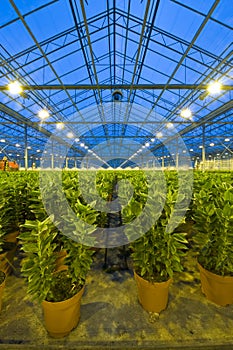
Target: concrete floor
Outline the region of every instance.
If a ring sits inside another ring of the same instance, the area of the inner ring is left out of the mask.
[[[128,258],[129,271],[104,272],[102,268],[104,260],[104,250],[99,250],[94,257],[94,263],[87,279],[87,283],[81,306],[81,318],[77,327],[65,338],[57,340],[49,337],[44,327],[41,307],[35,302],[31,302],[30,297],[26,295],[26,282],[23,278],[12,275],[8,277],[4,294],[2,310],[0,316],[0,349],[74,349],[182,349],[233,349],[233,305],[225,307],[220,307],[207,300],[201,292],[200,288],[199,275],[196,265],[195,257],[190,254],[185,262],[185,272],[174,275],[174,281],[170,288],[169,301],[167,309],[161,313],[159,319],[155,315],[145,312],[138,302],[136,286],[133,277],[131,262]],[[109,260],[114,252],[109,251]]]

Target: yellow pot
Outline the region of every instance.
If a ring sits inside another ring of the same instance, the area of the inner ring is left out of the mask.
[[[168,299],[169,285],[171,284],[172,280],[172,279],[167,280],[169,281],[152,283],[144,279],[134,272],[134,275],[136,282],[138,290],[138,297],[139,301],[142,306],[146,311],[151,312],[159,313],[167,307]]]
[[[17,246],[15,244],[15,247],[13,249],[6,251],[5,252],[0,254],[0,270],[4,272],[7,276],[10,275],[10,274],[12,270],[12,266],[16,250]]]
[[[3,293],[5,286],[5,279],[0,285],[0,310],[1,312],[2,304],[2,299]]]
[[[205,294],[208,300],[209,300],[221,306],[225,306],[229,304],[233,304],[233,276],[223,276],[217,275],[205,269],[198,263],[198,267],[200,272],[201,286],[203,294]]]
[[[44,313],[45,326],[48,332],[52,337],[56,338],[60,338],[65,336],[69,334],[71,330],[75,328],[79,322],[80,316],[80,310],[81,298],[84,291],[84,286],[78,293],[71,298],[64,301],[58,302],[54,302],[42,301],[42,305]]]

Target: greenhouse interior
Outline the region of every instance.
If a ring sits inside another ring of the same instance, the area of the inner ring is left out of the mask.
[[[0,81],[0,349],[78,349],[82,350],[101,349],[190,349],[233,349],[233,73],[232,50],[233,0],[98,0],[0,0],[0,44],[1,56]]]

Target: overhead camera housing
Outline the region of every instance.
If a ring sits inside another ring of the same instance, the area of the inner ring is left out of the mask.
[[[118,90],[116,90],[112,92],[112,98],[114,102],[118,102],[122,101],[123,95],[122,91]]]

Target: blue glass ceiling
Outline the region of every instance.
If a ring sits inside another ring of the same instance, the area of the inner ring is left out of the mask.
[[[232,46],[233,2],[228,0],[209,0],[205,1],[185,0],[163,0],[159,1],[133,0],[109,0],[105,1],[83,0],[36,0],[32,2],[19,0],[2,0],[0,4],[0,53],[1,57],[0,86],[4,87],[11,81],[17,80],[23,85],[35,86],[43,85],[43,89],[28,89],[20,96],[13,96],[6,90],[0,90],[0,151],[23,164],[26,144],[29,148],[29,160],[39,162],[49,136],[58,134],[57,123],[64,123],[64,132],[72,134],[71,140],[67,140],[68,156],[74,159],[81,159],[90,150],[95,150],[101,156],[106,156],[106,147],[111,159],[127,159],[147,142],[151,142],[149,148],[156,158],[171,153],[165,146],[166,140],[155,136],[160,132],[165,137],[176,139],[166,124],[170,123],[183,140],[192,157],[201,157],[202,152],[201,145],[205,143],[207,155],[213,156],[226,151],[232,153],[233,146],[232,89],[224,90],[217,95],[209,95],[203,98],[203,90],[198,89],[199,85],[218,80],[225,85],[232,85]],[[116,111],[112,102],[112,94],[115,85],[126,84],[127,88],[121,89],[123,96],[122,105],[135,106],[127,109],[117,106]],[[42,123],[38,117],[38,111],[43,107],[49,110],[51,116]],[[180,116],[180,110],[188,106],[192,112],[192,118],[186,120]],[[169,84],[194,85],[192,89],[169,89]],[[141,84],[163,84],[162,88],[152,89],[140,88]],[[54,90],[45,87],[51,85],[57,85],[61,87]],[[65,85],[81,86],[79,89],[73,88],[66,89]],[[98,88],[99,85],[108,85],[110,88]],[[79,144],[84,143],[87,149]],[[107,161],[112,165],[114,161]]]

